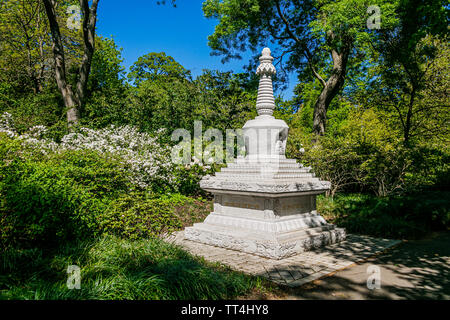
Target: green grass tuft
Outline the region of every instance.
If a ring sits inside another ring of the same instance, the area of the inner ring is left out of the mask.
[[[45,299],[49,300],[60,299],[117,299],[121,300],[134,299],[228,299],[247,294],[252,290],[262,286],[262,280],[239,273],[218,264],[210,264],[199,258],[195,257],[178,247],[158,239],[140,240],[125,240],[110,236],[106,236],[95,241],[79,242],[71,246],[67,245],[52,252],[46,252],[40,249],[31,249],[25,250],[9,249],[0,254],[0,299]],[[81,269],[81,290],[69,290],[66,285],[67,276],[66,270],[69,265],[78,265]]]

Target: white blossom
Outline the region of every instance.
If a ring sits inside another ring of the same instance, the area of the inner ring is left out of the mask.
[[[0,132],[6,133],[7,136],[11,138],[15,137],[17,136],[17,132],[15,131],[12,116],[10,113],[6,112],[4,112],[0,117]]]
[[[26,133],[19,135],[14,127],[10,113],[5,113],[0,116],[0,132],[4,132],[12,138],[16,138],[36,152],[44,154],[63,152],[69,150],[90,150],[122,159],[123,169],[130,173],[130,182],[136,186],[143,188],[148,188],[155,182],[170,184],[176,188],[178,181],[176,175],[176,171],[179,167],[171,161],[171,146],[158,144],[158,138],[147,133],[139,132],[135,127],[129,126],[118,127],[113,125],[107,128],[102,129],[80,128],[76,131],[63,136],[60,143],[44,137],[48,129],[43,126],[34,126]],[[191,163],[183,168],[191,171],[199,175],[199,170],[205,172],[211,166],[204,166],[200,160],[194,156]],[[163,128],[157,131],[157,135],[167,131]]]

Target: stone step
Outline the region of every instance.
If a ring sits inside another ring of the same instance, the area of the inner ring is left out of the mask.
[[[282,164],[272,163],[266,164],[260,163],[262,164],[240,164],[238,165],[234,164],[230,164],[225,168],[234,169],[249,169],[270,168],[277,168],[289,170],[301,170],[306,172],[311,170],[311,168],[309,167],[301,167],[297,164]]]
[[[286,168],[295,169],[295,168],[299,169],[303,169],[307,170],[311,168],[307,167],[303,167],[303,165],[298,163],[278,163],[274,162],[268,163],[264,163],[260,162],[262,163],[230,163],[226,166],[229,168],[258,168],[262,166],[274,166],[282,168]]]
[[[245,235],[249,239],[256,239],[272,241],[276,240],[279,244],[285,241],[289,241],[295,238],[298,239],[306,238],[311,236],[315,236],[323,232],[335,229],[336,228],[333,224],[328,224],[320,226],[287,231],[288,232],[270,232],[259,230],[253,230],[237,226],[226,226],[203,222],[204,223],[195,223],[192,227],[188,227],[185,229],[202,229],[219,234],[239,235],[241,236]]]
[[[302,230],[311,230],[312,233],[315,230],[322,231],[331,227],[320,214],[295,214],[288,217],[280,217],[277,219],[273,219],[269,218],[265,219],[245,216],[240,216],[218,213],[212,213],[205,219],[204,223],[210,225],[219,226],[227,228],[240,228],[249,232],[265,232],[281,234],[286,234],[289,238],[289,233],[292,232]]]
[[[235,165],[236,164],[252,164],[269,163],[290,164],[298,164],[302,166],[302,164],[299,164],[296,159],[279,158],[258,156],[260,157],[256,158],[238,158],[234,160]]]
[[[273,173],[275,174],[268,173],[264,173],[259,171],[252,173],[245,172],[239,173],[217,172],[215,176],[220,179],[227,178],[225,179],[230,179],[234,178],[238,180],[247,179],[245,178],[252,179],[265,179],[269,178],[274,179],[306,179],[308,180],[313,179],[317,179],[313,173],[290,173],[292,174],[284,173]]]
[[[275,172],[291,174],[290,173],[296,174],[301,173],[311,173],[311,171],[307,169],[293,168],[268,167],[244,167],[242,168],[222,168],[220,172],[238,173],[250,173],[271,172]]]

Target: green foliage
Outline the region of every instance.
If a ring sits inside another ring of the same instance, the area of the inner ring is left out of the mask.
[[[450,151],[448,147],[443,147],[439,144],[423,144],[421,145],[415,146],[409,149],[409,155],[413,164],[413,170],[405,174],[405,176],[407,183],[412,186],[411,190],[424,188],[438,190],[450,190]]]
[[[313,129],[316,134],[323,134],[328,107],[344,85],[346,74],[357,68],[366,55],[366,47],[376,38],[366,24],[369,17],[367,10],[369,6],[377,6],[383,14],[383,28],[389,30],[398,22],[394,14],[396,2],[381,0],[374,1],[362,0],[345,0],[335,1],[323,0],[301,1],[274,1],[252,0],[243,1],[231,0],[222,1],[216,0],[207,0],[202,4],[205,17],[217,19],[218,23],[213,33],[208,38],[208,44],[213,50],[213,54],[224,56],[224,61],[233,58],[241,58],[239,53],[251,48],[254,54],[269,43],[276,48],[275,58],[277,62],[287,61],[279,73],[281,79],[286,77],[286,71],[297,71],[300,87],[306,83],[308,94],[301,96],[300,99],[308,99],[306,106],[308,111],[313,103],[316,124]],[[255,60],[249,63],[254,64]]]
[[[127,125],[133,122],[130,110],[131,108],[128,103],[128,96],[129,90],[124,88],[105,88],[105,89],[93,91],[84,106],[83,117],[81,123],[86,126],[96,128],[104,128],[109,126],[112,124],[119,126]]]
[[[10,100],[9,103],[0,106],[1,113],[8,112],[14,115],[14,122],[16,130],[20,133],[28,131],[31,128],[38,125],[43,125],[49,128],[49,135],[55,138],[59,138],[68,131],[65,127],[65,122],[63,110],[61,107],[62,101],[59,94],[52,90],[47,90],[37,95],[31,94],[16,96],[15,100]]]
[[[342,0],[338,1],[322,0],[316,0],[315,5],[320,8],[316,19],[311,22],[310,25],[317,38],[325,37],[327,32],[332,31],[335,36],[327,39],[326,43],[323,43],[324,47],[330,49],[339,47],[346,38],[352,38],[357,48],[365,46],[367,42],[371,40],[372,32],[368,29],[367,24],[369,17],[368,8],[371,6],[376,6],[380,9],[381,17],[381,23],[380,27],[386,30],[390,30],[398,24],[398,19],[395,15],[395,10],[398,5],[398,0],[394,1],[378,0],[374,1],[370,0]]]
[[[113,237],[106,237],[93,241],[86,241],[67,244],[55,252],[47,252],[41,249],[16,250],[12,249],[0,253],[0,299],[38,299],[52,300],[59,299],[132,300],[200,299],[230,299],[247,293],[251,290],[262,286],[262,280],[235,272],[217,264],[213,265],[194,257],[177,247],[157,239],[141,240],[137,241],[123,240]],[[81,290],[71,290],[67,288],[67,269],[68,265],[78,265],[81,269]]]
[[[125,110],[127,93],[124,81],[121,52],[112,39],[97,37],[96,42],[96,50],[94,54],[88,85],[88,96],[84,107],[81,111],[83,123],[88,123],[94,127],[104,127],[112,123],[117,124],[126,124],[130,120],[123,116],[123,110]],[[36,125],[43,125],[49,128],[51,136],[57,139],[67,133],[64,104],[55,83],[46,75],[50,68],[46,63],[53,60],[48,58],[42,67],[45,73],[39,81],[39,88],[33,90],[21,83],[22,92],[18,92],[11,81],[6,78],[2,83],[2,72],[0,72],[0,112],[9,112],[13,114],[18,132],[23,132]],[[73,57],[69,55],[66,59],[73,63],[79,56]],[[71,81],[75,82],[77,71],[70,75]],[[67,50],[75,55],[77,51]],[[39,64],[35,69],[41,69]]]
[[[45,22],[46,17],[43,5],[32,1],[28,1],[10,0],[11,1],[3,1],[0,7],[0,34],[2,35],[0,39],[0,83],[7,83],[14,92],[16,94],[30,93],[39,91],[43,86],[49,75],[48,60],[51,54],[50,39],[47,26]]]
[[[449,192],[433,192],[427,192],[415,193],[404,196],[375,197],[370,195],[356,194],[338,194],[335,198],[319,197],[317,204],[318,210],[327,218],[338,225],[346,228],[348,232],[364,234],[379,237],[403,239],[414,239],[425,235],[433,230],[447,230],[450,226],[450,196]]]
[[[177,76],[161,75],[153,79],[148,79],[140,81],[137,87],[131,88],[128,93],[127,103],[117,110],[122,113],[127,109],[126,116],[129,123],[146,132],[154,132],[161,128],[171,128],[166,133],[165,140],[169,143],[171,131],[181,127],[193,132],[194,121],[201,120],[204,129],[213,128],[223,130],[242,127],[245,121],[255,116],[254,103],[256,99],[257,85],[258,81],[253,77],[249,78],[245,73],[235,74],[228,72],[223,72],[204,70],[202,74],[192,81]]]
[[[378,108],[389,112],[392,119],[392,125],[400,129],[405,145],[411,145],[422,139],[432,139],[448,135],[448,107],[447,90],[449,83],[449,72],[448,61],[450,52],[448,42],[448,26],[447,22],[449,17],[448,3],[440,0],[427,1],[423,0],[402,0],[397,7],[396,14],[399,19],[399,23],[395,29],[383,29],[376,32],[376,40],[373,47],[368,47],[366,51],[370,54],[371,58],[368,62],[367,78],[360,84],[361,88],[352,99],[369,107]]]
[[[400,132],[389,128],[389,119],[388,114],[371,109],[353,108],[349,111],[345,107],[337,110],[344,110],[343,114],[348,113],[343,120],[331,118],[330,122],[336,122],[335,130],[312,143],[312,136],[305,133],[306,129],[299,127],[291,130],[288,142],[288,155],[298,158],[304,163],[312,166],[318,176],[332,183],[331,194],[341,191],[371,192],[380,196],[405,193],[438,185],[444,188],[448,188],[448,159],[450,155],[449,150],[438,143],[424,143],[420,145],[405,147]],[[304,154],[297,151],[301,148],[305,148]],[[340,117],[339,114],[333,117]]]
[[[16,139],[11,139],[1,132],[0,137],[0,223],[1,230],[0,243],[2,247],[16,246],[21,247],[36,245],[51,247],[57,246],[66,241],[99,235],[104,233],[113,234],[123,238],[138,239],[153,237],[173,231],[201,220],[211,211],[209,202],[200,198],[194,199],[178,194],[150,194],[131,183],[130,173],[122,158],[89,150],[52,152],[48,153],[39,152]],[[179,183],[182,191],[195,193],[198,189],[198,181],[202,175],[197,171],[189,179],[182,174],[172,183]]]
[[[175,214],[180,220],[184,226],[189,226],[195,223],[203,222],[206,217],[213,211],[213,202],[207,199],[200,196],[194,197],[196,198],[186,196],[181,194],[166,194],[160,196],[160,199],[167,201],[174,210]]]
[[[120,88],[124,86],[124,81],[125,69],[122,65],[123,59],[121,55],[122,49],[118,47],[113,39],[98,37],[96,40],[97,47],[93,55],[90,75],[88,81],[88,86],[90,91],[116,88]]]
[[[201,179],[207,174],[212,175],[220,169],[221,165],[213,164],[207,167],[198,165],[194,165],[178,166],[174,172],[176,178],[174,182],[177,186],[177,190],[182,194],[196,196],[206,196],[206,192],[200,188],[199,184]]]
[[[190,82],[186,80],[175,78],[169,78],[162,80],[148,80],[141,82],[139,86],[130,92],[130,122],[141,130],[148,132],[153,132],[161,128],[170,128],[174,130],[178,128],[192,129],[194,120],[193,113],[195,109],[197,95],[195,86]]]
[[[169,199],[148,198],[145,194],[137,193],[128,193],[111,202],[109,207],[100,215],[100,228],[106,233],[117,235],[124,238],[137,239],[148,238],[166,233],[170,233],[182,227],[180,219],[175,215],[170,197]]]
[[[97,128],[104,128],[111,124],[120,125],[125,125],[130,123],[130,117],[125,115],[128,108],[127,100],[128,92],[128,86],[125,82],[125,70],[122,65],[123,59],[121,55],[122,48],[118,48],[113,39],[98,37],[96,43],[97,47],[94,53],[90,74],[88,82],[89,95],[82,111],[82,123]]]
[[[240,53],[248,49],[258,54],[263,46],[270,45],[277,59],[284,55],[285,70],[299,72],[295,98],[289,101],[277,98],[275,116],[289,123],[288,155],[312,166],[318,176],[332,182],[331,199],[322,201],[322,207],[351,231],[396,237],[418,236],[431,229],[448,226],[448,203],[443,200],[449,187],[448,97],[450,53],[447,36],[448,5],[439,0],[366,1],[362,0],[263,1],[259,0],[205,0],[203,6],[204,16],[218,20],[218,25],[208,39],[214,54],[229,58],[240,58]],[[207,196],[199,187],[199,180],[206,174],[213,174],[219,166],[203,167],[196,163],[171,169],[171,180],[150,179],[145,190],[130,183],[129,158],[91,151],[67,151],[56,153],[44,148],[40,151],[0,133],[0,239],[2,247],[51,246],[75,239],[97,236],[105,232],[126,239],[152,238],[201,220],[210,212],[210,201],[183,196]],[[202,120],[203,128],[236,129],[256,115],[255,104],[258,80],[254,74],[206,70],[193,80],[190,71],[165,53],[150,53],[138,59],[130,69],[126,84],[121,51],[112,39],[98,37],[88,84],[88,93],[81,115],[81,125],[92,128],[104,128],[110,125],[133,125],[142,131],[160,135],[160,141],[170,146],[170,133],[178,127],[193,131],[194,120]],[[7,111],[12,114],[18,132],[23,133],[34,126],[43,125],[49,128],[45,135],[58,141],[67,132],[63,102],[54,82],[50,35],[41,2],[10,0],[0,6],[0,113]],[[346,87],[338,89],[327,110],[327,131],[325,136],[317,138],[311,136],[315,103],[323,88],[313,69],[325,80],[336,71],[331,53],[337,53],[347,46],[351,48],[346,68]],[[126,297],[162,297],[160,272],[148,282],[136,274],[110,280],[118,288],[126,288]],[[82,49],[81,32],[72,32],[61,23],[69,80],[75,85]],[[368,5],[379,5],[382,16],[380,30],[367,30]],[[190,296],[196,285],[189,282],[195,273],[185,275],[182,264],[172,270],[184,275],[176,281],[187,281],[186,286],[170,296]],[[62,293],[55,287],[39,287],[34,291],[37,297],[55,297]],[[371,193],[380,197],[365,196],[334,196],[338,191]],[[88,296],[107,297],[106,290],[98,294],[93,287]],[[61,18],[69,2],[64,2],[57,10]],[[154,288],[149,291],[132,291],[132,283],[137,288]],[[419,191],[430,197],[423,199]],[[413,206],[415,197],[421,202]],[[280,79],[284,70],[278,68]],[[281,14],[290,22],[287,26]],[[112,296],[121,296],[115,290]]]
[[[54,62],[52,50],[52,42],[50,29],[43,2],[37,1],[8,0],[1,3],[0,10],[0,46],[0,82],[9,82],[17,95],[26,94],[38,94],[54,83]],[[67,54],[65,58],[69,77],[73,81],[78,75],[78,68],[73,68],[81,60],[83,47],[82,30],[76,31],[69,29],[66,23],[60,23],[60,31],[63,45]],[[67,17],[67,8],[75,1],[65,1],[56,7],[56,15],[62,18]]]
[[[209,127],[216,128],[221,130],[241,128],[246,121],[256,116],[254,105],[256,100],[258,80],[255,76],[250,76],[245,73],[234,74],[231,72],[223,72],[208,70],[203,70],[203,73],[195,79],[195,84],[199,92],[199,100],[195,107],[197,119],[202,119],[204,127]]]
[[[59,242],[91,235],[98,233],[98,222],[97,218],[106,208],[108,201],[118,194],[127,191],[129,187],[127,174],[120,169],[118,160],[99,156],[98,153],[86,151],[70,151],[60,154],[53,154],[49,156],[8,160],[1,168],[2,172],[0,182],[2,225],[1,241],[4,246],[20,242],[25,244],[40,243],[52,246]]]
[[[294,90],[295,95],[292,100],[292,103],[299,106],[298,109],[288,122],[291,128],[302,128],[305,132],[310,133],[312,132],[313,124],[313,118],[315,102],[317,97],[320,93],[322,88],[318,81],[316,80],[309,82],[300,82]],[[327,112],[327,133],[332,136],[339,134],[340,129],[351,112],[355,107],[345,98],[341,96],[332,101]]]
[[[9,138],[6,133],[2,132],[0,132],[0,164],[2,169],[5,169],[7,165],[16,159],[18,154],[22,147],[21,143],[17,139]],[[0,177],[4,178],[4,176],[0,176]]]
[[[130,72],[128,75],[128,79],[134,82],[135,85],[138,85],[142,82],[148,80],[153,81],[158,79],[167,78],[190,79],[190,71],[186,69],[181,65],[171,56],[167,56],[164,52],[158,53],[152,52],[139,58],[130,68]]]

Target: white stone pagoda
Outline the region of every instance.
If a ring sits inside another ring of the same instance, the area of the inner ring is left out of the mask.
[[[309,167],[304,167],[293,159],[288,159],[284,156],[289,127],[283,120],[275,119],[272,114],[275,107],[272,83],[272,77],[276,72],[269,48],[264,48],[257,71],[260,80],[256,105],[258,116],[244,125],[243,130],[246,153],[245,157],[239,157],[214,176],[205,176],[200,183],[201,188],[214,194],[214,211],[202,222],[185,229],[185,239],[275,259],[282,259],[314,248],[344,240],[346,236],[345,230],[328,223],[316,210],[316,196],[330,189],[330,183],[316,178]]]

